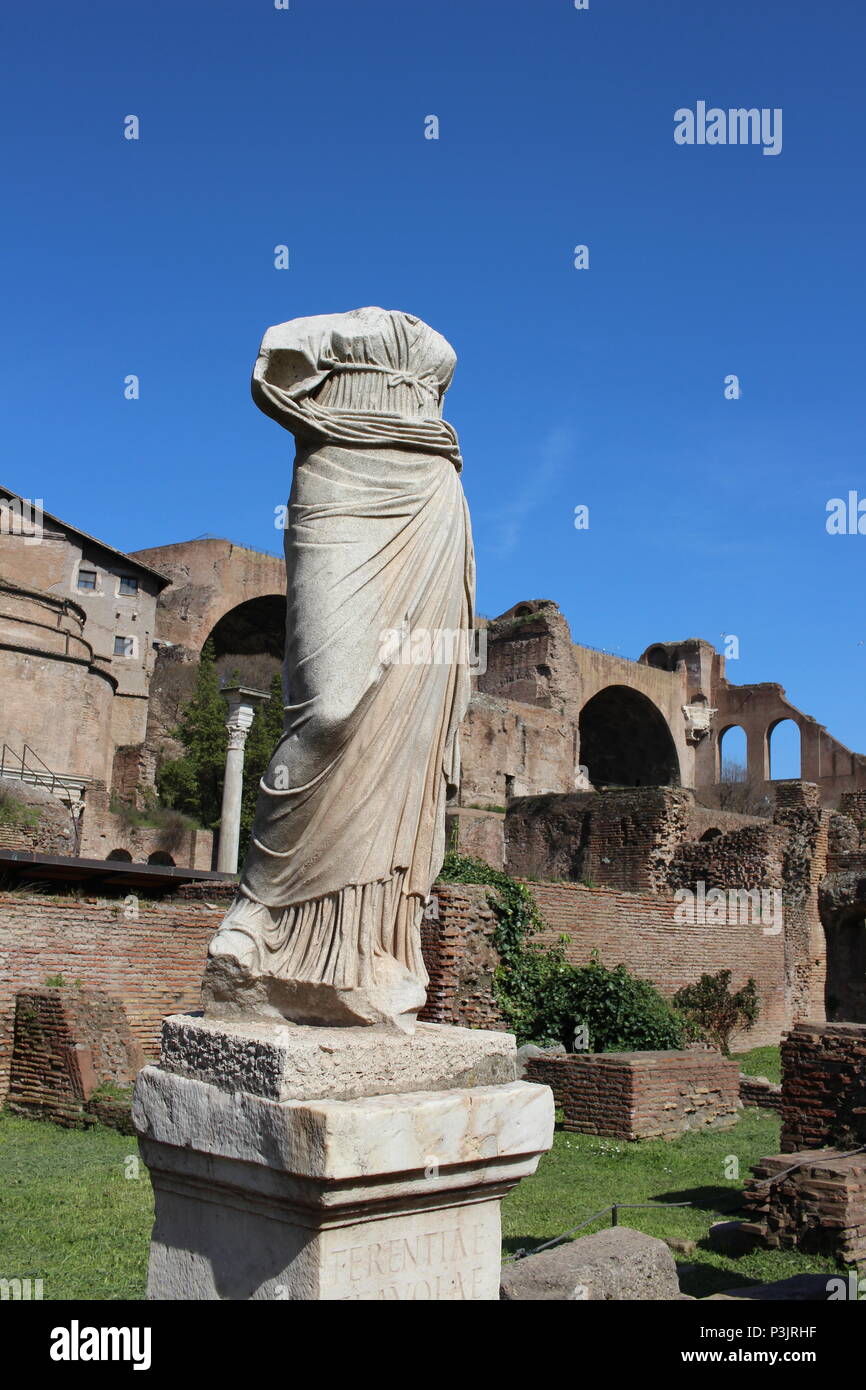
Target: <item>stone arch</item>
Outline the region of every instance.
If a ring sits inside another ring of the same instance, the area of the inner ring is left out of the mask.
[[[699,838],[699,843],[706,843],[720,837],[723,833],[718,827],[709,827]]]
[[[772,722],[767,729],[767,765],[769,769],[769,780],[781,780],[800,779],[802,772],[802,741],[799,723],[790,717],[782,717]]]
[[[716,781],[728,781],[743,780],[730,774],[735,770],[743,769],[743,779],[748,775],[748,741],[746,732],[742,725],[733,723],[726,726],[720,733],[718,738],[717,771]]]
[[[680,770],[676,747],[666,720],[657,707],[647,696],[627,686],[615,685],[603,688],[587,702],[580,713],[580,761],[587,767],[589,780],[596,786],[680,786]]]
[[[132,862],[132,853],[127,849],[119,847],[112,850],[106,857],[106,862],[112,861],[127,862]]]
[[[285,645],[286,603],[285,593],[258,596],[245,601],[226,611],[218,620],[208,635],[213,642],[217,658],[226,654],[239,655],[266,654],[282,660]]]
[[[147,864],[175,867],[176,862],[172,856],[167,851],[161,850],[157,850],[148,855]]]

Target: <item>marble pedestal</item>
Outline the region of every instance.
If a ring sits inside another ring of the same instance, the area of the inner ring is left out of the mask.
[[[133,1110],[141,1151],[152,1177],[156,1206],[147,1289],[150,1299],[431,1300],[496,1300],[500,1294],[500,1200],[519,1179],[532,1173],[553,1137],[553,1100],[550,1088],[517,1081],[515,1043],[509,1035],[423,1024],[409,1037],[393,1030],[297,1027],[176,1016],[165,1021],[161,1065],[145,1067],[137,1081]]]

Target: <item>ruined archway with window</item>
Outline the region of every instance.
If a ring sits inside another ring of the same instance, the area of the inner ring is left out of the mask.
[[[680,786],[680,769],[675,745],[666,721],[651,699],[626,686],[609,686],[588,701],[580,715],[580,761],[587,769],[590,782],[595,786]]]

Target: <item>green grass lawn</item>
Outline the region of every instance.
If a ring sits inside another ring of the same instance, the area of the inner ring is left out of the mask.
[[[684,1291],[698,1296],[752,1282],[768,1282],[802,1272],[836,1272],[832,1262],[794,1252],[757,1252],[736,1259],[713,1253],[702,1244],[712,1222],[736,1217],[741,1188],[751,1163],[779,1149],[779,1119],[772,1112],[747,1109],[732,1130],[684,1135],[679,1140],[630,1143],[557,1131],[552,1151],[541,1160],[537,1174],[518,1185],[502,1204],[505,1252],[531,1247],[562,1233],[613,1202],[692,1202],[691,1208],[622,1211],[620,1222],[657,1236],[698,1241],[696,1253],[676,1258],[695,1267],[681,1278]],[[99,1126],[81,1132],[1,1114],[0,1127],[0,1278],[43,1278],[44,1299],[138,1299],[144,1297],[148,1244],[152,1221],[152,1196],[146,1168],[128,1161],[137,1156],[136,1141]],[[607,1215],[586,1228],[585,1234],[610,1224]],[[732,1157],[738,1161],[740,1178],[729,1177]],[[758,1070],[769,1070],[764,1057]]]
[[[137,1160],[137,1141],[101,1126],[79,1131],[2,1114],[0,1118],[0,1278],[42,1278],[44,1299],[139,1299],[144,1297],[148,1248],[153,1217],[152,1194],[147,1170],[141,1162],[127,1163],[128,1156]]]
[[[772,1112],[749,1107],[733,1129],[687,1134],[677,1140],[629,1142],[557,1131],[552,1151],[542,1159],[536,1174],[513,1190],[502,1204],[505,1253],[539,1244],[577,1225],[598,1210],[615,1202],[692,1202],[691,1207],[663,1210],[623,1210],[619,1222],[660,1238],[689,1239],[698,1243],[694,1254],[674,1256],[679,1264],[695,1266],[680,1278],[683,1291],[698,1297],[756,1282],[770,1282],[803,1272],[839,1273],[834,1261],[793,1251],[758,1251],[735,1258],[714,1253],[705,1245],[709,1228],[716,1221],[738,1219],[742,1186],[752,1163],[779,1150],[780,1119]],[[585,1235],[611,1224],[609,1213],[581,1231]],[[729,1178],[734,1158],[739,1166],[739,1179]]]
[[[733,1053],[731,1058],[739,1063],[741,1072],[751,1076],[763,1076],[772,1082],[781,1083],[781,1064],[780,1049],[778,1045],[756,1048],[744,1053]]]

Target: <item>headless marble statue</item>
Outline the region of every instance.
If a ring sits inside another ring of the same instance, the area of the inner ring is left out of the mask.
[[[269,1017],[316,1025],[390,1024],[411,1032],[428,980],[420,949],[420,920],[444,855],[445,801],[459,774],[458,729],[469,699],[468,641],[474,604],[473,552],[456,434],[442,418],[442,402],[457,360],[448,342],[416,317],[369,307],[354,312],[293,320],[267,330],[254,371],[252,389],[257,405],[296,437],[297,448],[285,539],[287,596],[285,731],[261,783],[252,835],[236,898],[210,945],[202,993],[210,1015]]]

